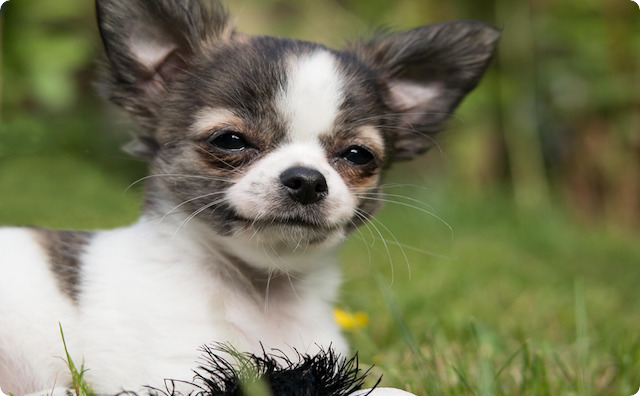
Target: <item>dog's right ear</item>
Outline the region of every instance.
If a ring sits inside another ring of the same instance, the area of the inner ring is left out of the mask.
[[[137,140],[139,144],[133,151],[140,156],[149,156],[156,146],[153,133],[157,120],[158,104],[172,82],[179,74],[187,72],[189,60],[196,55],[206,46],[232,36],[233,29],[229,24],[227,14],[217,0],[96,0],[96,10],[99,28],[105,50],[106,60],[106,77],[102,82],[103,91],[110,100],[126,110],[144,129]]]
[[[380,74],[383,87],[384,99],[398,125],[392,132],[391,158],[397,161],[411,159],[424,152],[434,144],[433,135],[443,129],[444,124],[464,97],[478,84],[494,53],[501,33],[483,22],[467,21],[456,21],[420,27],[403,33],[381,34],[369,40],[352,45],[350,49]]]

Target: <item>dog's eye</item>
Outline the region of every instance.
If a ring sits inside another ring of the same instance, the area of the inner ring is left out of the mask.
[[[212,147],[228,151],[241,151],[247,148],[249,145],[245,139],[238,132],[227,130],[229,131],[222,131],[216,134],[210,138],[207,142]]]
[[[351,146],[342,154],[342,158],[355,165],[365,165],[369,163],[374,160],[374,155],[366,148],[362,146]]]

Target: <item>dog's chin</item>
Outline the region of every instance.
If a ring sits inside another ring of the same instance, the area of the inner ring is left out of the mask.
[[[331,224],[323,221],[307,219],[300,217],[269,217],[257,219],[252,219],[236,215],[233,221],[238,234],[242,233],[253,239],[257,242],[267,244],[282,249],[296,251],[299,249],[303,250],[311,246],[329,246],[337,244],[344,239],[346,224]]]

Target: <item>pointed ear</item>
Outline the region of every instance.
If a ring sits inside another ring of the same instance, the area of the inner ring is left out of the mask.
[[[96,11],[100,33],[104,46],[106,58],[105,65],[105,74],[101,86],[102,90],[111,101],[123,108],[145,129],[143,141],[153,138],[152,131],[156,123],[157,106],[173,80],[187,69],[190,59],[198,54],[206,45],[231,35],[233,30],[228,22],[227,14],[216,0],[96,0]]]
[[[443,128],[443,122],[449,118],[464,96],[478,84],[495,50],[499,37],[499,32],[484,23],[460,21],[422,27],[403,33],[381,36],[357,45],[352,49],[382,76],[382,81],[385,88],[385,101],[397,121],[399,129],[391,131],[394,136],[394,160],[408,160],[427,150],[433,143],[432,135]]]

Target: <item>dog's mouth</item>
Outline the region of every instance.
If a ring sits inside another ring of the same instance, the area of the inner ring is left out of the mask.
[[[256,229],[264,229],[272,227],[306,229],[315,231],[328,232],[340,228],[340,225],[334,225],[323,222],[317,220],[304,218],[300,216],[295,216],[279,217],[273,216],[256,219],[252,219],[236,214],[234,216],[234,220]]]
[[[238,228],[245,231],[249,235],[257,241],[268,242],[272,247],[281,245],[288,249],[297,250],[301,244],[310,245],[318,245],[330,240],[334,240],[337,235],[343,235],[344,227],[339,224],[328,224],[325,222],[316,221],[297,216],[285,217],[271,217],[256,219],[247,218],[240,215],[235,215],[234,221]]]

